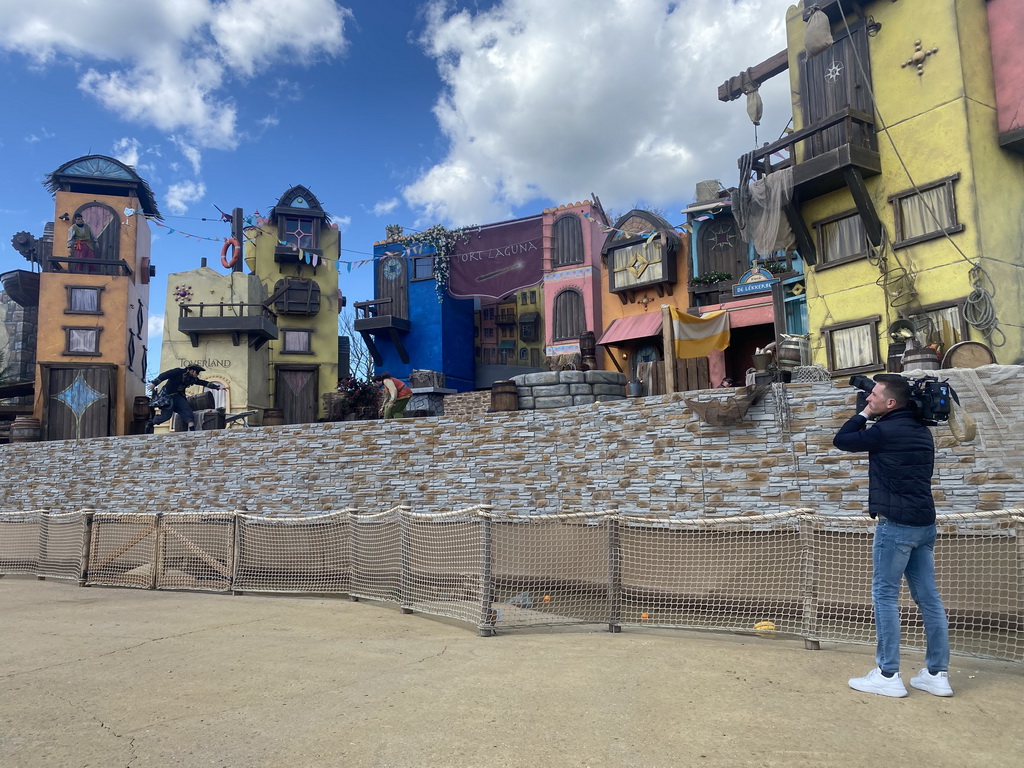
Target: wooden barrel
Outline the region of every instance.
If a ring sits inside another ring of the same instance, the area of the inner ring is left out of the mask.
[[[906,351],[903,356],[903,369],[907,371],[920,370],[938,370],[940,366],[940,362],[935,350],[930,348],[925,347]]]
[[[150,404],[150,398],[146,396],[137,396],[134,398],[133,413],[134,419],[139,420],[147,420],[151,417],[152,411]]]
[[[215,401],[213,392],[206,389],[203,393],[193,396],[187,398],[189,404],[193,411],[215,409]]]
[[[41,440],[41,425],[40,420],[32,417],[20,416],[13,421],[10,430],[10,443],[33,442]]]
[[[777,351],[777,365],[780,370],[791,371],[797,367],[809,364],[810,358],[809,340],[807,336],[784,335]]]
[[[263,413],[263,418],[262,422],[263,426],[275,426],[284,424],[284,415],[282,409],[265,409]]]
[[[892,342],[888,348],[888,354],[886,368],[887,372],[896,373],[902,372],[903,368],[903,357],[906,347],[906,342]]]
[[[516,411],[519,409],[518,400],[517,387],[514,381],[509,380],[505,381],[497,381],[493,382],[491,390],[491,411]]]

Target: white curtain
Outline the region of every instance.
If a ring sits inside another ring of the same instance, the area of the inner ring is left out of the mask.
[[[875,347],[875,341],[872,324],[831,331],[831,338],[834,360],[833,370],[841,370],[870,365],[876,362]]]
[[[945,184],[899,199],[898,209],[902,224],[902,239],[907,239],[928,234],[955,226]]]

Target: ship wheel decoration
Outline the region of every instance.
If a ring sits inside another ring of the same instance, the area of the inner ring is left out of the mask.
[[[402,269],[402,265],[400,260],[394,257],[390,257],[383,262],[383,273],[385,278],[389,280],[394,280],[400,277]]]
[[[825,73],[824,77],[829,82],[834,83],[842,77],[843,71],[843,63],[838,61],[833,61]]]
[[[915,40],[915,51],[911,58],[902,64],[900,68],[905,68],[909,66],[915,66],[917,71],[918,76],[923,76],[924,65],[928,57],[938,52],[938,46],[927,50],[923,49],[921,40]]]

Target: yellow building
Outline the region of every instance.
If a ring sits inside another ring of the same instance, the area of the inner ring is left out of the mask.
[[[147,217],[160,218],[150,187],[127,165],[106,156],[90,155],[68,162],[47,176],[47,184],[55,198],[54,238],[52,252],[44,261],[39,279],[40,322],[38,332],[34,414],[41,422],[43,440],[68,439],[128,434],[133,428],[134,398],[146,395],[147,337],[150,276],[150,235]]]
[[[978,0],[932,0],[927,4],[883,1],[807,0],[787,12],[788,49],[729,80],[718,91],[724,101],[754,90],[763,81],[788,69],[792,94],[793,132],[741,158],[741,166],[767,184],[792,189],[792,204],[782,206],[808,268],[806,284],[812,355],[836,376],[901,368],[900,354],[907,342],[907,365],[935,365],[960,341],[959,354],[972,349],[971,361],[1024,362],[1022,275],[1024,264],[1024,230],[1019,223],[1024,194],[1024,159],[999,129],[996,91],[1002,53],[990,32],[989,15],[996,11],[1021,28],[1024,12],[1021,4]],[[808,30],[830,31],[833,42],[817,52],[807,51]],[[954,353],[943,364],[957,365]]]
[[[284,423],[316,422],[323,414],[323,394],[336,391],[338,376],[338,259],[341,236],[313,194],[302,186],[290,188],[266,217],[243,229],[241,247],[226,243],[221,266],[232,271],[225,275],[209,267],[170,275],[161,371],[196,361],[206,369],[202,377],[228,384],[227,391],[215,395],[229,414],[257,410],[252,422],[260,424],[269,409]],[[172,321],[169,313],[177,305],[178,317]]]

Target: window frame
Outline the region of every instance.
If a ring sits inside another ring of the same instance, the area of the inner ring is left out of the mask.
[[[313,329],[305,328],[288,328],[280,327],[281,339],[281,347],[280,354],[285,355],[305,355],[310,356],[315,354],[312,344]],[[304,350],[292,350],[287,348],[287,334],[304,334],[307,339],[308,349]]]
[[[62,326],[65,338],[65,344],[61,355],[70,356],[87,356],[98,357],[102,356],[101,345],[101,335],[104,327],[99,326]],[[86,331],[93,332],[95,341],[94,351],[90,352],[76,351],[71,350],[71,333],[74,331]]]
[[[102,316],[104,313],[102,309],[102,294],[104,290],[104,286],[65,285],[67,301],[67,304],[64,310],[64,314],[83,315]],[[90,291],[94,293],[96,297],[96,310],[79,310],[73,309],[73,293],[76,291]]]
[[[814,222],[815,236],[820,260],[813,268],[818,271],[866,259],[869,253],[869,245],[866,229],[858,209],[849,209]],[[823,232],[825,227],[849,218],[856,218],[860,223],[860,228],[863,235],[863,250],[857,253],[842,256],[828,261]]]
[[[845,375],[878,371],[884,371],[886,366],[881,354],[878,329],[882,319],[881,315],[875,315],[821,327],[820,332],[825,344],[828,369],[833,377]],[[846,368],[836,368],[836,352],[832,337],[833,332],[869,325],[871,332],[873,361],[867,364]]]
[[[565,288],[554,297],[552,304],[552,338],[554,342],[578,341],[581,334],[587,330],[586,303],[582,292],[575,288]],[[581,327],[577,333],[567,335],[560,327],[568,325],[568,320],[561,315],[566,311],[559,304],[568,301],[565,296],[570,293],[575,295],[579,301],[580,323]]]
[[[417,256],[411,257],[409,278],[410,282],[429,280],[434,280],[433,268],[434,260],[434,255],[428,255],[426,256]],[[420,269],[426,264],[426,274],[420,274]]]
[[[961,173],[958,172],[925,184],[918,185],[914,188],[902,190],[889,196],[888,201],[892,207],[892,211],[894,219],[894,237],[893,248],[903,248],[963,231],[964,225],[960,220],[958,215],[954,185],[960,178]],[[903,200],[940,187],[944,188],[945,198],[953,223],[951,227],[941,228],[923,234],[905,237],[904,226],[900,205]]]

